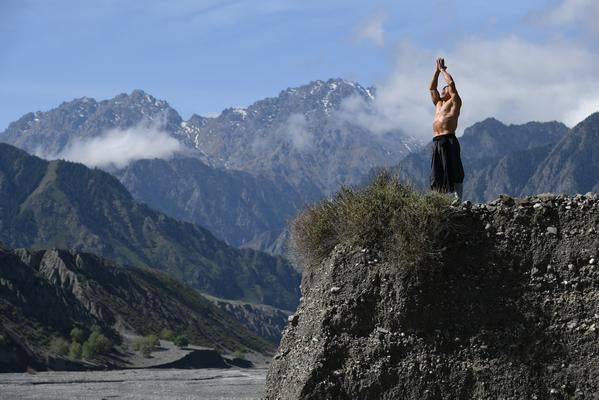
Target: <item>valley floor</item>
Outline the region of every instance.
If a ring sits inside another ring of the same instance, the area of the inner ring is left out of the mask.
[[[156,400],[160,399],[203,400],[252,400],[262,398],[267,369],[262,368],[246,369],[230,368],[232,369],[199,369],[191,370],[169,369],[164,370],[154,369],[123,370],[119,371],[73,372],[39,372],[34,374],[12,373],[0,375],[0,398],[14,400],[37,399],[52,400],[75,399],[79,400],[104,399]]]

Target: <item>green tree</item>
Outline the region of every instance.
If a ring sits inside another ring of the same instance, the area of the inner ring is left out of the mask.
[[[80,343],[76,342],[72,342],[69,348],[69,357],[75,359],[80,359],[82,355],[82,346]]]
[[[231,354],[233,358],[244,359],[246,353],[245,352],[240,350],[237,350]]]
[[[102,328],[98,325],[94,324],[91,329],[92,334],[93,333],[95,332],[100,334],[104,333],[102,331]]]
[[[147,336],[135,339],[133,346],[134,350],[141,352],[146,358],[151,354],[155,347],[159,346],[160,342],[156,335],[147,335]]]
[[[175,338],[174,343],[177,346],[181,348],[189,345],[189,341],[186,336],[182,335],[180,335]]]
[[[90,336],[87,341],[93,348],[98,354],[103,354],[109,352],[112,347],[112,343],[110,339],[109,339],[104,335],[100,332],[94,330]]]
[[[160,333],[160,338],[166,340],[172,341],[174,340],[176,336],[175,332],[169,329],[165,328]]]
[[[85,340],[85,336],[86,336],[84,331],[78,327],[74,326],[70,332],[70,336],[73,342],[80,343],[80,344],[84,342]]]
[[[85,341],[81,347],[82,348],[81,352],[81,356],[85,359],[89,360],[95,358],[97,354],[94,350],[91,345],[88,341]]]
[[[95,357],[100,354],[104,354],[108,353],[111,349],[113,344],[101,331],[99,327],[94,326],[92,329],[92,332],[87,340],[83,343],[82,348],[82,354],[83,358],[87,359],[91,359]]]
[[[62,338],[58,338],[54,337],[51,341],[49,345],[49,351],[57,355],[64,356],[68,354],[69,352],[69,343],[65,340]]]
[[[146,337],[148,341],[152,346],[153,347],[159,347],[160,345],[160,339],[155,335],[152,334],[147,336]]]

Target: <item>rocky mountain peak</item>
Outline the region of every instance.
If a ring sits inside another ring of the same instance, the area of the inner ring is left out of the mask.
[[[228,121],[241,122],[246,119],[253,120],[264,123],[272,124],[293,114],[301,114],[308,116],[315,114],[329,114],[333,109],[338,109],[342,101],[351,96],[360,96],[367,100],[373,99],[374,91],[363,87],[358,83],[338,78],[333,78],[326,81],[318,80],[296,87],[289,88],[282,91],[276,96],[257,101],[246,108],[237,107],[225,109],[217,118]],[[191,124],[197,122],[190,119],[187,123]]]
[[[154,126],[174,133],[179,128],[182,120],[178,113],[170,107],[166,101],[157,99],[141,90],[134,90],[130,94],[122,93],[111,99],[98,102],[92,98],[85,97],[62,103],[57,107],[45,112],[29,113],[10,125],[4,132],[0,133],[0,140],[18,146],[31,153],[47,155],[54,155],[59,154],[74,141],[100,135],[112,129],[127,129],[142,124],[146,126]]]
[[[572,130],[575,131],[585,129],[583,130],[595,131],[599,131],[599,112],[595,112],[576,125]]]
[[[336,78],[325,81],[319,80],[281,91],[278,96],[262,99],[245,108],[227,108],[216,118],[195,117],[184,123],[179,133],[184,142],[204,152],[212,161],[213,165],[242,170],[253,174],[282,175],[296,188],[314,198],[338,188],[340,184],[356,184],[371,167],[389,165],[390,160],[398,160],[411,151],[410,147],[419,141],[398,131],[383,137],[371,134],[367,129],[347,123],[337,112],[345,101],[353,96],[359,96],[370,102],[374,97],[374,91],[349,80]],[[351,154],[359,154],[358,158],[352,158]]]
[[[164,100],[158,99],[140,89],[135,89],[129,94],[123,93],[118,95],[114,98],[106,102],[117,104],[123,104],[127,106],[131,106],[151,110],[155,112],[172,110],[169,104]]]
[[[297,103],[304,103],[304,111],[313,112],[320,109],[326,113],[338,108],[343,100],[351,96],[359,96],[367,100],[373,99],[373,93],[356,82],[338,78],[332,78],[326,81],[317,80],[298,87],[289,88],[281,92],[277,98],[278,101],[283,104],[297,105]]]
[[[464,137],[478,133],[486,131],[490,131],[491,132],[500,130],[504,129],[508,126],[493,117],[489,117],[466,128],[463,134]]]
[[[201,116],[199,115],[194,113],[189,119],[186,123],[187,124],[192,124],[198,126],[202,126],[209,120],[214,118]]]

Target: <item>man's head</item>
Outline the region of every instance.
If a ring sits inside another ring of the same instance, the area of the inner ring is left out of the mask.
[[[445,85],[442,89],[440,95],[442,101],[446,101],[450,99],[451,97],[449,91],[449,85]]]

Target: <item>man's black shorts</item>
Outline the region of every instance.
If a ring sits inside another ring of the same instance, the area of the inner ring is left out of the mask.
[[[464,172],[460,155],[460,146],[457,137],[453,134],[446,134],[433,137],[433,142],[431,166],[431,189],[445,193],[454,191],[454,183],[463,183],[464,177]]]

